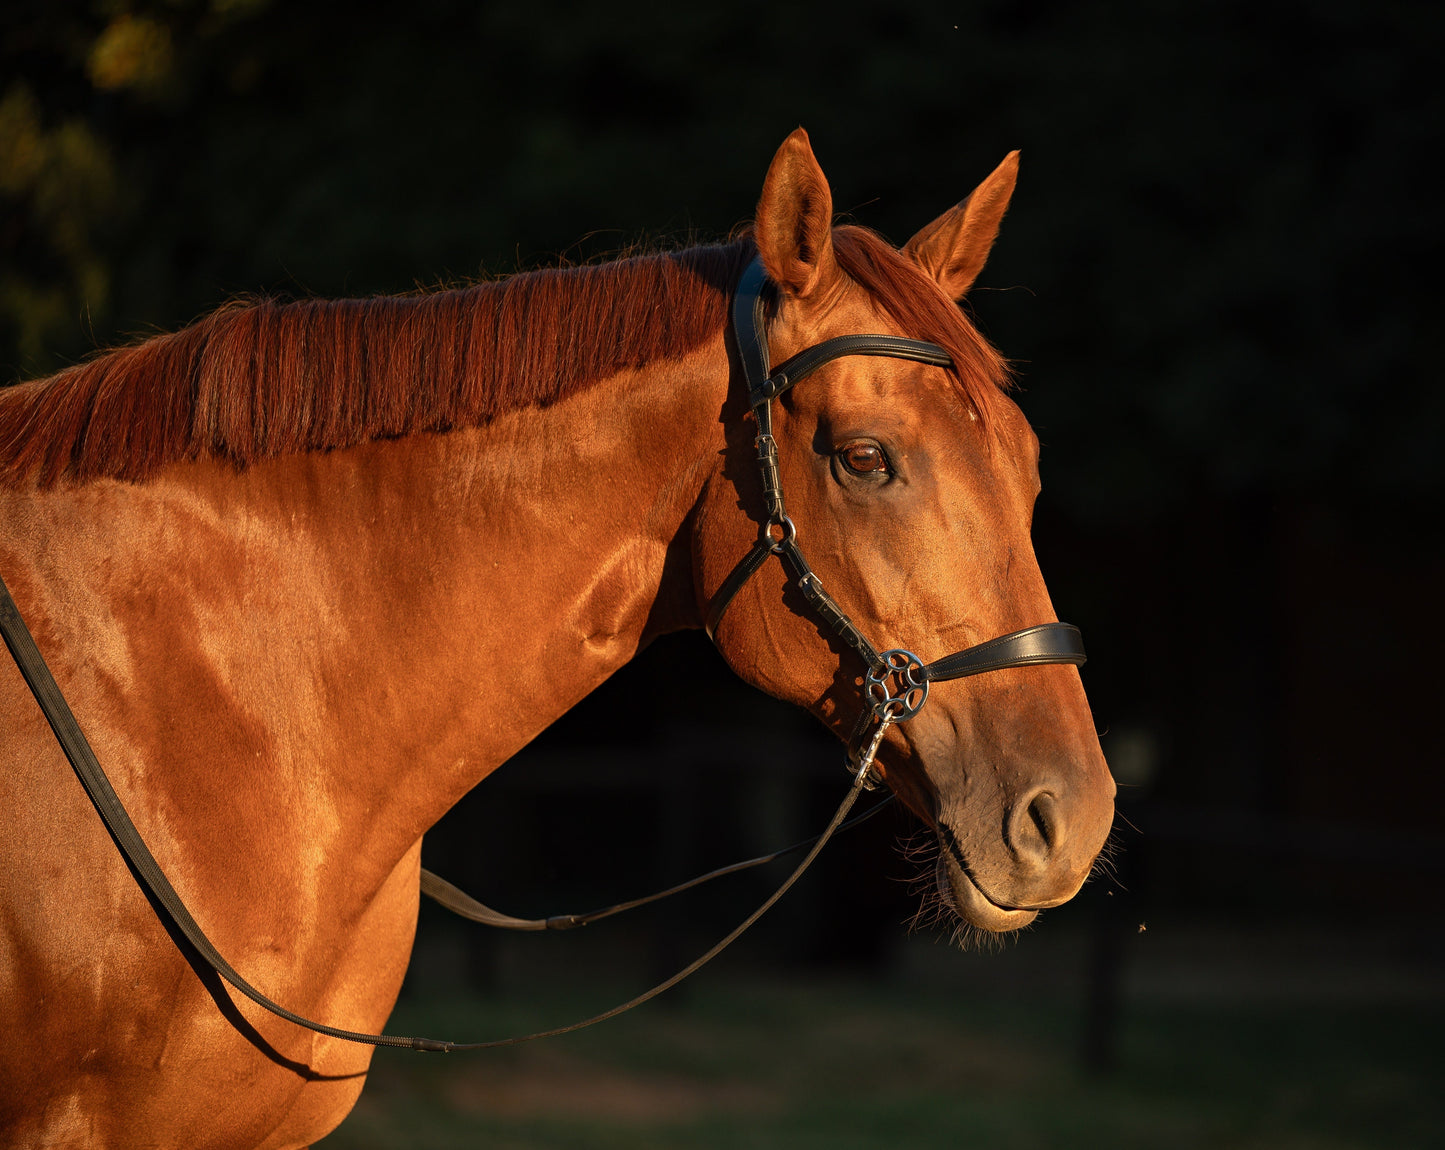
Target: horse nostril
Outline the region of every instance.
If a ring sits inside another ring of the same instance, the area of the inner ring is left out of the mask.
[[[1052,847],[1052,825],[1046,807],[1052,805],[1052,796],[1044,794],[1037,797],[1029,804],[1028,812],[1038,832],[1046,847]]]
[[[1040,865],[1045,865],[1058,846],[1062,830],[1058,800],[1054,794],[1046,790],[1040,790],[1014,807],[1010,821],[1012,845],[1016,854],[1022,859]]]

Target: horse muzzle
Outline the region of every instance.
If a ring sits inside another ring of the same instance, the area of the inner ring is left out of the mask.
[[[994,774],[973,780],[954,801],[940,801],[933,820],[941,849],[935,878],[943,900],[971,925],[992,932],[1010,931],[1031,923],[1039,911],[1063,904],[1075,895],[1087,879],[1112,827],[1114,787],[1102,759],[1070,775],[1045,779],[1019,789],[1002,787]],[[1015,798],[1003,799],[1010,790]]]

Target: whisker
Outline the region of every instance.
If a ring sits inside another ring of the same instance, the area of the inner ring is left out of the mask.
[[[904,860],[917,866],[917,870],[908,880],[909,894],[920,899],[917,908],[905,925],[910,934],[929,934],[946,936],[946,945],[964,951],[998,951],[1015,939],[976,927],[964,920],[941,888],[938,872],[938,863],[941,851],[936,835],[924,828],[897,841]]]

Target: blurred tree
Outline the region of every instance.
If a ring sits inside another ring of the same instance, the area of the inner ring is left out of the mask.
[[[116,268],[123,266],[127,238],[149,210],[153,155],[142,142],[159,121],[194,110],[194,74],[206,45],[234,22],[263,8],[266,0],[166,0],[150,3],[22,2],[7,6],[0,43],[0,327],[0,363],[10,378],[49,371],[93,345],[113,338]]]
[[[110,268],[97,240],[97,231],[114,216],[117,195],[114,162],[110,148],[82,117],[66,110],[55,112],[56,99],[47,110],[25,79],[13,77],[0,96],[0,230],[0,323],[8,364],[22,363],[31,368],[53,362],[46,353],[78,347],[76,313],[105,316],[109,302]]]

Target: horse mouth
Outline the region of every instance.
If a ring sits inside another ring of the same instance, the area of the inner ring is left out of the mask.
[[[1019,929],[1033,922],[1039,912],[1034,909],[1025,909],[1001,905],[990,898],[973,879],[965,862],[958,856],[956,847],[945,840],[936,866],[936,885],[941,898],[959,917],[975,928],[994,933],[1003,933]]]

